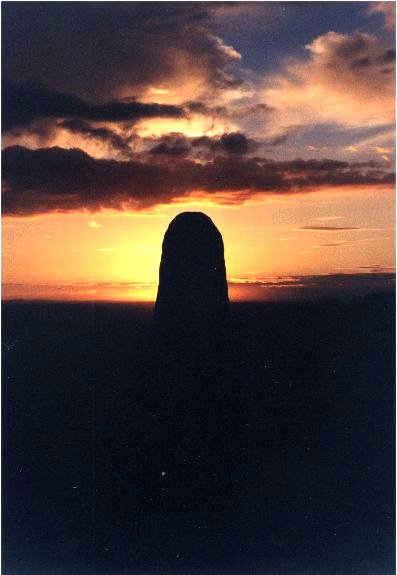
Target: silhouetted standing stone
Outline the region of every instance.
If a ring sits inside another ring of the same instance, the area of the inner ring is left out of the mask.
[[[224,249],[222,236],[210,218],[201,212],[184,212],[175,217],[168,227],[163,240],[159,279],[159,284],[155,312],[155,318],[159,323],[185,327],[208,326],[217,326],[222,324],[228,315],[229,305],[224,256]]]

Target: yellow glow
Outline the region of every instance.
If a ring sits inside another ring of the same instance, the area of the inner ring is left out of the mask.
[[[3,297],[9,297],[32,286],[41,286],[40,291],[52,292],[54,298],[68,299],[65,294],[70,293],[70,299],[110,299],[134,301],[146,301],[155,299],[163,235],[170,221],[181,211],[203,211],[211,217],[223,235],[228,278],[256,281],[268,277],[300,275],[361,272],[368,266],[394,267],[394,197],[390,190],[374,190],[331,192],[283,197],[269,196],[244,205],[216,205],[210,200],[190,198],[188,203],[163,206],[144,213],[123,213],[113,212],[60,214],[31,218],[5,218],[3,226],[3,284]],[[360,229],[352,231],[298,230],[301,226],[355,227]],[[233,298],[253,297],[254,289],[248,296],[244,286],[233,286],[230,293]]]
[[[136,86],[127,85],[120,87],[116,96],[121,99],[138,97],[140,101],[149,103],[155,101],[160,104],[164,104],[179,105],[189,101],[202,101],[205,96],[207,96],[210,84],[208,76],[208,72],[203,62],[197,61],[193,61],[190,55],[176,50],[171,50],[169,57],[174,69],[159,87],[150,86],[140,91],[137,95]]]
[[[210,136],[220,135],[224,133],[236,130],[236,125],[230,121],[219,118],[212,118],[196,115],[192,115],[191,117],[178,119],[166,118],[159,119],[157,118],[141,120],[136,127],[136,131],[138,135],[144,138],[151,137],[158,137],[165,134],[174,133],[181,133],[188,137],[199,137],[203,135]]]

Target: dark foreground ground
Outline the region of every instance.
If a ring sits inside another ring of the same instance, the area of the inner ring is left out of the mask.
[[[3,304],[3,575],[179,575],[390,575],[394,573],[394,352],[394,300],[388,296],[374,296],[360,303],[286,304],[237,304],[232,307],[232,324],[223,335],[187,345],[172,334],[160,336],[151,325],[151,308],[116,304]]]

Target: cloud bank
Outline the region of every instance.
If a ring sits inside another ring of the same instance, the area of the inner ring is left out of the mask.
[[[314,160],[274,161],[263,158],[247,158],[241,155],[215,156],[211,161],[200,163],[187,159],[147,161],[130,160],[123,161],[96,159],[78,149],[49,148],[34,150],[17,146],[5,149],[2,156],[3,168],[3,214],[21,216],[59,211],[88,210],[93,212],[103,209],[138,209],[159,204],[169,203],[196,193],[214,197],[220,194],[222,203],[241,203],[260,194],[288,194],[318,191],[322,189],[350,187],[364,188],[377,186],[390,187],[394,184],[394,174],[385,171],[376,163],[351,163],[326,160],[320,161]]]

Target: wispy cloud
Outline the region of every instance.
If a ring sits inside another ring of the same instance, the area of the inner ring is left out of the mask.
[[[338,242],[334,243],[325,243],[313,246],[314,248],[331,247],[338,247],[352,245],[348,242]]]
[[[244,293],[244,299],[263,300],[296,299],[308,299],[312,301],[318,298],[339,298],[354,297],[381,292],[392,292],[395,287],[395,274],[393,268],[389,268],[375,265],[370,269],[357,273],[343,273],[320,275],[267,276],[259,273],[253,278],[248,274],[243,277],[230,278],[228,282],[232,301],[240,298],[239,294]],[[98,301],[154,301],[157,289],[157,283],[133,282],[86,282],[82,283],[73,283],[53,284],[47,283],[37,284],[9,283],[3,284],[3,298],[7,300],[20,299],[65,300]]]
[[[395,266],[384,266],[377,264],[373,264],[375,265],[359,266],[355,269],[360,270],[367,270],[373,273],[376,273],[395,272]]]
[[[384,19],[384,26],[388,29],[394,31],[396,24],[396,5],[394,1],[376,1],[369,3],[367,8],[368,14],[381,14]]]
[[[336,220],[345,219],[344,216],[318,216],[320,217],[316,217],[315,220],[320,221],[331,221]]]
[[[340,231],[355,231],[360,230],[363,228],[355,227],[347,227],[327,226],[302,226],[294,229],[297,229],[295,230],[312,231],[337,232]]]
[[[265,277],[253,280],[245,279],[236,279],[230,282],[231,293],[236,293],[237,299],[243,294],[246,299],[269,300],[284,300],[305,300],[314,301],[318,299],[340,299],[360,297],[375,293],[393,292],[395,288],[395,273],[391,273],[391,270],[383,270],[376,268],[359,273],[344,273],[302,276],[280,276],[275,278]]]

